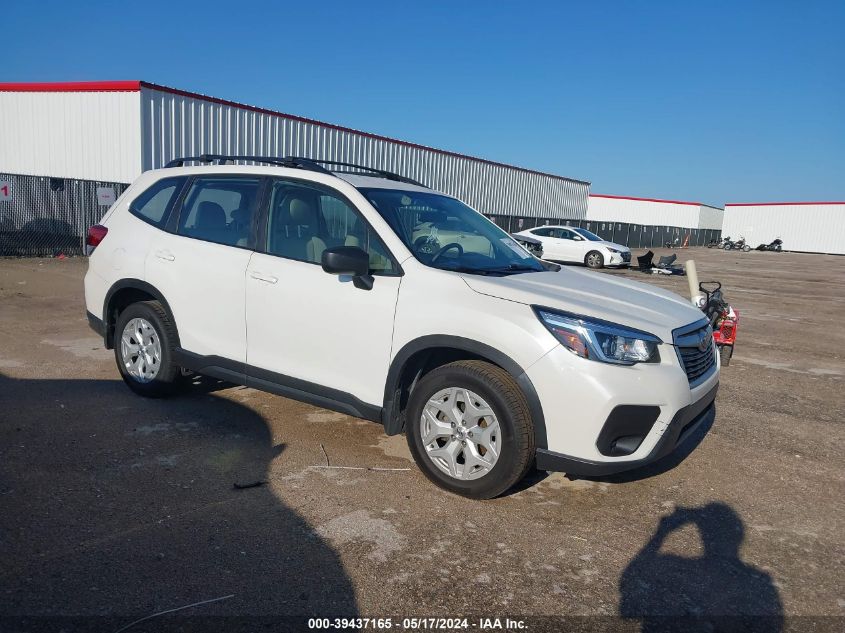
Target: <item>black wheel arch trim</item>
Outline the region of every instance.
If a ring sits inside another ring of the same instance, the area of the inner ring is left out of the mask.
[[[535,434],[535,445],[540,448],[547,448],[547,439],[545,419],[540,399],[533,384],[523,368],[505,353],[491,346],[469,338],[449,335],[427,335],[413,340],[404,345],[394,357],[389,368],[384,393],[384,405],[382,409],[382,421],[387,435],[395,435],[403,432],[404,420],[397,409],[397,391],[408,360],[417,353],[440,348],[453,349],[470,353],[495,364],[506,370],[515,380],[523,392],[529,405]]]
[[[110,307],[114,297],[120,290],[131,289],[138,290],[146,293],[152,296],[161,303],[169,315],[173,318],[173,313],[165,297],[159,290],[149,283],[139,279],[131,278],[125,278],[114,283],[107,292],[104,302],[102,316],[104,345],[108,349],[112,349],[114,342],[114,332],[115,320]],[[178,326],[177,329],[177,339],[178,337]]]

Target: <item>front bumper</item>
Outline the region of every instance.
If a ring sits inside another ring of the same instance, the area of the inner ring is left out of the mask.
[[[687,439],[694,429],[705,428],[714,411],[713,404],[719,385],[719,360],[717,355],[713,368],[691,385],[672,345],[660,344],[660,362],[627,366],[612,365],[581,359],[559,345],[527,369],[526,374],[535,388],[545,422],[545,442],[538,441],[537,462],[539,468],[586,476],[615,473],[637,468],[662,457]]]
[[[614,267],[618,266],[621,267],[625,266],[629,266],[631,261],[631,253],[629,250],[628,252],[616,253],[611,253],[609,258],[605,265],[609,267]]]
[[[594,461],[568,456],[545,449],[536,449],[536,467],[541,470],[558,471],[578,476],[597,477],[610,475],[640,467],[658,460],[668,455],[683,445],[702,428],[709,427],[715,418],[715,399],[718,388],[718,382],[704,398],[678,411],[648,455],[639,459],[616,462],[606,462]]]

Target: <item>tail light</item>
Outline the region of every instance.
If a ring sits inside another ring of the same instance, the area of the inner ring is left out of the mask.
[[[86,239],[86,254],[90,256],[98,245],[101,243],[108,233],[107,227],[100,225],[95,225],[88,228]]]

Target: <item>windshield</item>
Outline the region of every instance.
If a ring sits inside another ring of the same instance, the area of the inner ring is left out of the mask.
[[[586,238],[590,241],[604,241],[602,238],[586,229],[581,228],[573,229],[579,234]]]
[[[361,192],[379,212],[418,260],[429,266],[446,270],[482,274],[506,274],[545,270],[544,266],[504,231],[480,214],[456,199],[433,193],[371,188],[360,188]]]

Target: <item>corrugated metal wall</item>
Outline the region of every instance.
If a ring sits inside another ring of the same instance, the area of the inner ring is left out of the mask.
[[[783,250],[840,254],[845,254],[845,202],[833,203],[791,204],[726,205],[724,222],[722,234],[737,239],[742,235],[753,248],[762,243],[768,243],[778,237],[783,239]]]
[[[593,194],[589,198],[589,204],[587,218],[591,220],[623,222],[650,225],[664,225],[691,228],[699,228],[699,205],[694,203],[664,202],[626,198],[607,197]]]
[[[356,163],[397,172],[459,198],[485,214],[528,218],[581,219],[586,217],[589,183],[532,172],[329,126],[268,112],[148,87],[141,87],[142,166],[144,170],[160,167],[173,158],[208,153],[279,156],[291,155]]]
[[[130,183],[141,171],[140,133],[138,123],[140,119],[140,104],[138,92],[0,92],[0,171],[9,173]]]
[[[724,214],[725,212],[723,208],[712,207],[707,205],[700,205],[699,210],[699,221],[698,228],[703,229],[711,229],[721,231],[724,219]]]

